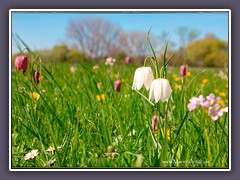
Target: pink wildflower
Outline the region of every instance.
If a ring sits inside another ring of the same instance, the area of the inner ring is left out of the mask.
[[[125,60],[125,64],[130,64],[131,62],[131,57],[130,56],[126,56]]]
[[[34,80],[37,86],[39,83],[39,79],[40,75],[39,71],[35,70],[37,71],[34,71]]]
[[[109,56],[106,60],[105,65],[108,65],[113,66],[116,60],[114,58],[110,57]]]
[[[211,102],[211,104],[213,104],[217,101],[221,99],[220,97],[214,97],[216,96],[212,93],[210,94],[208,94],[210,95],[206,97],[207,100]]]
[[[114,88],[117,93],[120,92],[121,85],[121,81],[120,80],[116,80],[114,83]]]
[[[209,108],[209,113],[212,119],[216,121],[218,118],[219,117],[223,115],[223,111],[221,111],[221,106],[219,104],[215,104],[214,106]]]
[[[23,70],[23,74],[25,77],[25,72],[27,68],[28,64],[28,62],[27,57],[20,55],[21,56],[17,56],[15,59],[15,68],[18,70]]]
[[[191,111],[197,108],[200,103],[200,102],[199,98],[195,97],[193,97],[190,99],[190,103],[188,105],[188,110]]]
[[[203,108],[207,108],[211,106],[211,104],[209,100],[207,98],[206,101],[203,95],[200,95],[199,98],[200,103]]]
[[[182,77],[186,76],[186,65],[181,65],[180,69],[180,73]]]

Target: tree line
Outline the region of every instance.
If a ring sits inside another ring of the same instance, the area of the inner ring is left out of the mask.
[[[63,43],[55,46],[51,49],[46,49],[37,52],[48,62],[64,62],[68,61],[75,62],[88,62],[86,61],[97,62],[111,56],[120,60],[125,58],[125,56],[130,56],[135,63],[142,63],[148,54],[148,51],[146,39],[147,32],[135,30],[136,31],[123,31],[118,25],[101,18],[84,18],[82,19],[74,19],[69,22],[67,30],[67,36],[71,43],[70,44]],[[179,42],[178,44],[170,39],[168,45],[168,55],[174,53],[173,59],[170,65],[178,65],[183,64],[183,62],[193,66],[204,66],[215,67],[213,66],[221,67],[226,65],[228,61],[228,42],[223,41],[211,34],[206,35],[204,38],[198,38],[199,34],[197,30],[191,30],[185,27],[179,27],[177,30],[177,34],[179,38]],[[150,40],[158,56],[161,55],[169,34],[163,31],[160,35],[150,34]],[[16,54],[12,55],[16,57]]]

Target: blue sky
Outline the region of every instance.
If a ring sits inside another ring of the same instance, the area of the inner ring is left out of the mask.
[[[87,17],[100,17],[117,24],[125,31],[134,30],[139,30],[147,32],[151,26],[153,34],[160,35],[164,31],[170,33],[171,31],[171,39],[177,43],[178,43],[177,28],[181,26],[187,27],[189,30],[194,29],[198,30],[199,34],[199,38],[203,37],[205,34],[210,33],[215,35],[219,38],[226,41],[228,40],[228,12],[187,12],[179,13],[175,12],[147,13],[127,14],[121,13],[66,13],[60,13],[48,12],[44,13],[28,12],[12,12],[12,33],[16,33],[33,49],[41,49],[50,48],[60,43],[65,42],[68,40],[66,35],[68,24],[71,19],[75,19]],[[12,48],[14,53],[18,51],[13,42]]]

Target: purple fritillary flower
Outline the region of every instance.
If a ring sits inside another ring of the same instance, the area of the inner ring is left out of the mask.
[[[121,81],[120,80],[116,80],[114,83],[114,88],[117,93],[120,92],[121,85]]]
[[[40,75],[39,71],[35,70],[37,71],[34,71],[34,80],[37,86],[39,83],[39,79]]]
[[[131,57],[130,56],[126,56],[125,60],[125,64],[130,64],[131,62]]]
[[[156,132],[157,128],[157,125],[159,121],[159,119],[157,115],[154,115],[152,118],[152,128],[153,132]]]
[[[180,73],[183,78],[186,74],[186,65],[181,65],[180,69]]]
[[[17,70],[21,70],[22,68],[23,72],[23,76],[25,76],[25,72],[27,68],[28,64],[28,62],[27,57],[20,55],[21,56],[17,56],[15,59],[15,67]]]

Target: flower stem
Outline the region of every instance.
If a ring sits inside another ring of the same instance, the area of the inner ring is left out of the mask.
[[[145,58],[144,63],[144,68],[146,65],[146,61],[150,58],[151,61],[155,69],[156,73],[156,78],[158,78],[158,70],[156,69],[158,69],[153,57],[150,55],[149,55]]]
[[[167,105],[164,117],[164,139],[163,137],[164,141],[163,147],[160,160],[160,167],[161,165],[163,166],[167,165],[162,162],[167,160],[168,145],[167,132],[167,115],[169,104],[169,102],[167,102]]]
[[[204,133],[206,138],[207,147],[208,155],[208,166],[211,167],[211,158],[212,160],[211,155],[211,151],[210,140],[208,134],[207,127],[204,128],[206,129],[204,129]],[[205,126],[206,126],[206,125],[207,121],[207,117],[205,120]]]

